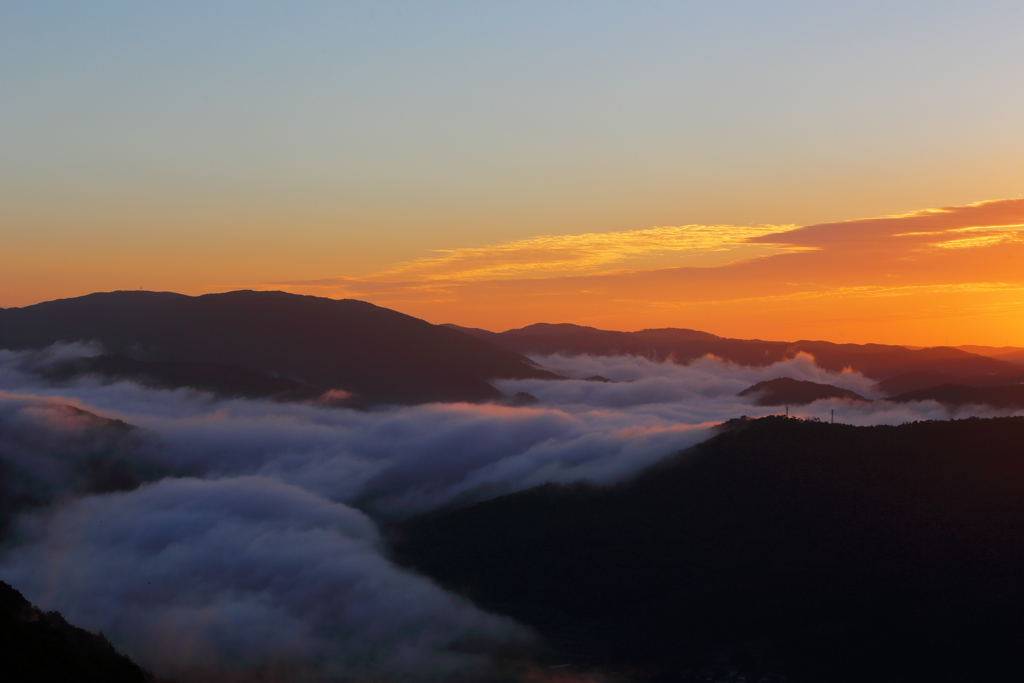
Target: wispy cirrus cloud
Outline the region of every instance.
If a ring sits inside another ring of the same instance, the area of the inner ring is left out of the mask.
[[[303,293],[365,299],[431,320],[502,330],[539,321],[577,323],[616,329],[668,326],[698,328],[725,335],[927,344],[953,343],[950,333],[957,333],[957,343],[1024,344],[1024,198],[918,211],[899,215],[805,226],[692,226],[570,236],[546,236],[485,247],[442,251],[435,256],[405,263],[368,278],[340,278],[264,285]]]
[[[437,255],[403,263],[377,274],[373,279],[429,279],[473,280],[530,277],[597,272],[613,267],[635,270],[646,259],[668,255],[680,258],[713,255],[726,258],[738,252],[750,258],[752,249],[751,238],[779,232],[796,226],[687,225],[656,227],[641,230],[571,235],[545,235],[494,245],[442,250],[437,250]],[[770,253],[778,250],[772,244],[758,253]]]
[[[639,230],[569,235],[542,235],[509,242],[472,247],[433,250],[433,255],[401,263],[364,278],[333,278],[325,280],[278,283],[291,285],[372,282],[466,281],[545,277],[640,270],[656,265],[677,265],[681,262],[703,259],[708,265],[719,265],[726,262],[779,252],[783,249],[773,244],[754,244],[752,238],[783,232],[796,226],[685,225],[655,227]],[[671,260],[661,263],[656,262],[667,257]]]

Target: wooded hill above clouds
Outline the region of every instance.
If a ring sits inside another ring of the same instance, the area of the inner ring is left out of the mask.
[[[1024,568],[1024,417],[925,422],[867,427],[771,417],[728,422],[717,436],[649,469],[632,481],[610,487],[546,485],[455,510],[441,511],[407,523],[396,536],[398,551],[413,566],[488,608],[524,621],[548,637],[564,661],[644,673],[652,681],[744,680],[957,682],[1013,679],[1024,663],[1024,591],[1019,580]]]

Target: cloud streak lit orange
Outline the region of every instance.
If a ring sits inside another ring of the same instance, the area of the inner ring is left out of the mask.
[[[933,344],[955,343],[1024,344],[1024,200],[1017,199],[927,210],[897,216],[797,227],[711,227],[655,228],[646,231],[538,238],[478,249],[445,251],[438,257],[404,264],[374,277],[269,284],[292,291],[366,299],[435,321],[501,329],[542,321],[579,323],[617,329],[669,326],[694,327],[729,336],[790,339],[811,337],[845,341]],[[718,254],[714,265],[643,268],[643,259],[657,254],[687,265],[696,254]]]
[[[438,255],[399,264],[366,279],[373,281],[444,280],[477,280],[534,277],[604,271],[613,265],[619,269],[643,264],[644,260],[669,255],[688,258],[714,256],[721,262],[733,260],[738,253],[748,258],[755,253],[772,253],[780,249],[770,243],[759,247],[750,242],[752,238],[790,229],[796,226],[774,226],[686,225],[627,231],[573,235],[546,235],[494,245],[453,249],[435,250]]]

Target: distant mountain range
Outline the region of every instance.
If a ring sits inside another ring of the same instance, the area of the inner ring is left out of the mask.
[[[960,682],[1014,679],[1024,665],[1024,591],[1020,579],[1024,572],[1024,417],[910,423],[899,426],[862,427],[773,417],[727,422],[720,434],[650,469],[632,481],[612,487],[546,485],[455,510],[440,511],[409,522],[394,533],[394,544],[404,561],[487,608],[511,616],[538,629],[557,651],[551,658],[583,667],[598,665],[633,674],[632,680],[846,682],[881,681]]]
[[[1019,384],[1000,386],[971,386],[951,384],[940,385],[906,392],[889,398],[890,401],[903,403],[915,401],[932,400],[952,408],[968,405],[984,405],[999,409],[1024,409],[1024,385]]]
[[[961,350],[980,355],[986,356],[1024,365],[1024,348],[1011,346],[997,347],[973,345],[962,345],[955,347]]]
[[[636,332],[611,331],[570,324],[536,324],[499,333],[450,325],[437,325],[361,301],[328,299],[277,292],[242,291],[194,297],[164,292],[121,291],[47,302],[22,308],[0,309],[0,349],[39,349],[57,342],[100,342],[106,354],[47,368],[49,379],[61,381],[88,374],[110,381],[129,379],[160,388],[190,387],[227,396],[325,402],[356,407],[385,403],[411,404],[432,401],[484,401],[504,398],[491,383],[494,379],[559,378],[526,357],[551,354],[636,355],[684,363],[708,355],[745,365],[764,366],[808,352],[827,370],[854,369],[877,381],[879,391],[893,397],[946,384],[978,387],[1015,385],[1024,382],[1024,366],[1011,361],[1019,349],[979,347],[911,349],[903,346],[802,341],[790,342],[732,339],[690,329],[653,329]]]
[[[470,328],[449,324],[444,325],[510,349],[521,349],[519,353],[548,354],[560,353],[606,355],[654,355],[662,359],[667,357],[676,344],[688,342],[710,342],[722,339],[709,333],[694,330],[673,328],[644,330],[639,332],[610,331],[566,323],[558,324],[538,323],[522,328],[496,333],[476,328]]]
[[[995,386],[974,386],[951,384],[943,384],[906,392],[883,399],[890,402],[903,403],[933,400],[952,409],[970,405],[983,405],[998,409],[1024,409],[1024,385],[1019,384]],[[755,403],[762,406],[805,405],[818,400],[834,398],[862,401],[869,401],[855,392],[827,384],[804,381],[785,377],[760,382],[738,393],[742,397],[751,396],[755,398]]]
[[[503,396],[489,382],[497,378],[556,378],[520,354],[459,332],[361,301],[337,300],[277,292],[242,291],[193,297],[167,292],[121,291],[48,302],[22,308],[0,309],[0,349],[39,349],[57,342],[98,341],[109,354],[123,358],[98,360],[87,370],[111,376],[148,377],[152,384],[200,386],[229,394],[322,393],[333,389],[351,393],[356,404],[491,400]],[[130,360],[161,364],[146,366]]]
[[[812,355],[819,367],[836,372],[849,368],[878,381],[880,390],[891,395],[948,383],[976,386],[1006,385],[1024,382],[1024,367],[1010,360],[951,347],[916,348],[894,345],[872,344],[839,344],[823,341],[799,341],[793,342],[731,339],[689,329],[654,329],[635,332],[616,332],[569,324],[546,324],[542,323],[498,333],[472,328],[449,326],[521,354],[542,355],[555,354],[640,355],[657,360],[673,360],[682,364],[707,355],[744,365],[765,366],[806,353]]]

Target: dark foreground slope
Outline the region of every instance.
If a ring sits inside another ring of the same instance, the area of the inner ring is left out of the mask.
[[[19,592],[4,582],[0,582],[0,679],[9,683],[43,683],[69,681],[85,683],[143,683],[153,680],[151,676],[125,656],[118,653],[102,635],[96,635],[68,624],[58,612],[44,612],[28,603]]]
[[[354,393],[369,402],[475,401],[496,398],[501,394],[488,383],[495,378],[553,377],[519,354],[454,330],[360,301],[336,300],[277,292],[242,291],[193,297],[171,293],[124,291],[48,302],[18,309],[0,309],[0,348],[19,349],[41,348],[56,342],[99,341],[110,354],[146,361],[170,361],[236,366],[306,384],[322,391],[336,389]]]
[[[693,672],[739,670],[749,676],[784,674],[794,681],[959,681],[1010,680],[1024,667],[1024,418],[915,423],[898,426],[861,427],[775,418],[731,422],[723,433],[624,485],[611,488],[545,486],[417,520],[402,530],[395,549],[407,562],[487,607],[534,625],[570,660],[656,673],[655,680],[704,680]]]
[[[1019,364],[950,347],[915,349],[894,345],[872,344],[839,344],[823,341],[802,340],[793,342],[733,339],[688,329],[652,329],[633,332],[610,331],[570,324],[537,324],[498,333],[468,328],[457,328],[521,354],[548,354],[639,355],[658,360],[672,359],[683,364],[710,354],[742,365],[764,366],[791,358],[800,353],[812,354],[820,367],[837,372],[849,367],[881,382],[909,375],[919,379],[935,376],[936,380],[924,379],[925,383],[895,381],[887,392],[893,394],[948,382],[964,384],[1006,384],[1024,381],[1024,371]]]

